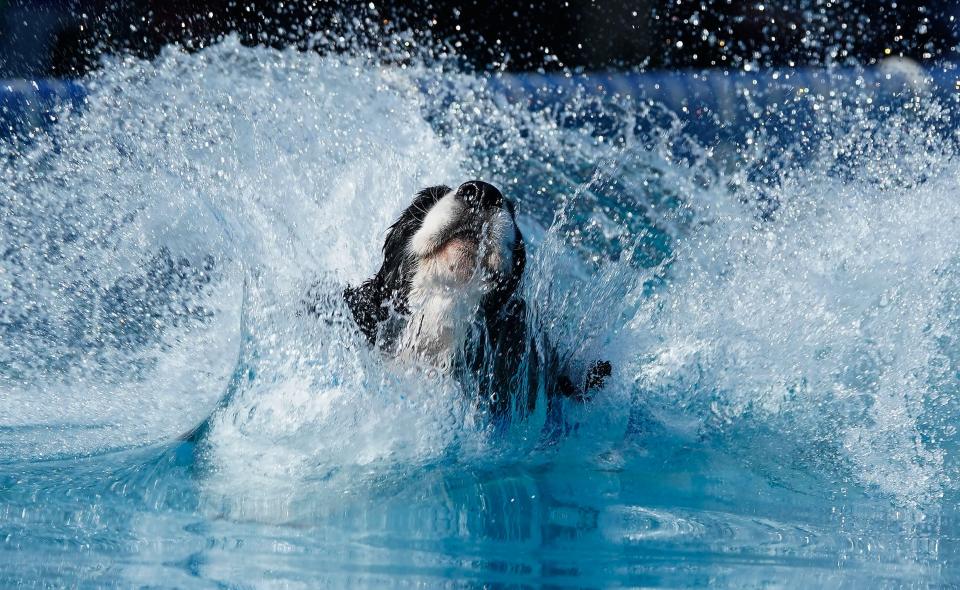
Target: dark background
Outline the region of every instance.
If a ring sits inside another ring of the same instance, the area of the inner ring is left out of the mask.
[[[868,65],[889,56],[904,56],[923,62],[954,60],[960,14],[960,0],[927,2],[792,0],[744,2],[729,0],[548,0],[451,0],[368,2],[205,0],[0,0],[0,78],[75,77],[95,66],[104,53],[129,52],[148,58],[169,42],[198,49],[233,31],[247,44],[292,45],[324,51],[365,48],[388,59],[398,59],[387,47],[392,33],[411,30],[413,40],[437,53],[454,53],[469,66],[484,69],[535,70],[638,68],[750,68],[858,63]],[[316,34],[328,33],[319,42]]]

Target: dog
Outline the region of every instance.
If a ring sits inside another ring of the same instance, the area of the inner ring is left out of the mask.
[[[515,206],[494,185],[475,179],[453,189],[444,185],[423,188],[388,230],[383,247],[383,262],[377,274],[357,287],[347,286],[342,295],[358,328],[372,346],[403,362],[418,362],[455,376],[462,385],[473,390],[494,416],[504,416],[513,408],[534,408],[540,375],[548,375],[545,389],[548,399],[559,397],[586,399],[590,391],[602,387],[612,368],[608,362],[594,363],[578,386],[558,365],[557,355],[538,349],[528,330],[527,307],[519,288],[527,265],[524,239],[516,222]]]

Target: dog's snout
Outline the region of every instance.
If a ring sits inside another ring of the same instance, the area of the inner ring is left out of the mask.
[[[480,181],[471,181],[460,186],[456,195],[472,208],[483,210],[502,207],[503,201],[502,193],[495,187],[491,184]]]

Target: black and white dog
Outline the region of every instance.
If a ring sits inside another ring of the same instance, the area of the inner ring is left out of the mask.
[[[526,259],[524,239],[516,223],[514,206],[495,186],[481,181],[469,181],[454,190],[446,186],[429,187],[419,192],[410,206],[388,230],[383,248],[384,262],[376,275],[358,287],[347,287],[343,296],[359,329],[371,343],[389,355],[402,360],[423,363],[453,375],[489,403],[491,414],[504,415],[512,406],[532,408],[536,395],[538,374],[546,374],[545,393],[585,399],[588,390],[601,386],[611,371],[609,362],[594,363],[578,388],[549,354],[541,356],[528,332],[526,306],[518,288],[523,277]]]

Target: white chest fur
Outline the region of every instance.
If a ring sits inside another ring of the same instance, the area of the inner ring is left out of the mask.
[[[410,315],[407,323],[399,339],[397,354],[400,358],[424,362],[445,371],[449,369],[458,346],[464,341],[485,291],[484,283],[479,274],[453,279],[448,267],[442,258],[423,263],[414,276],[407,303]]]

